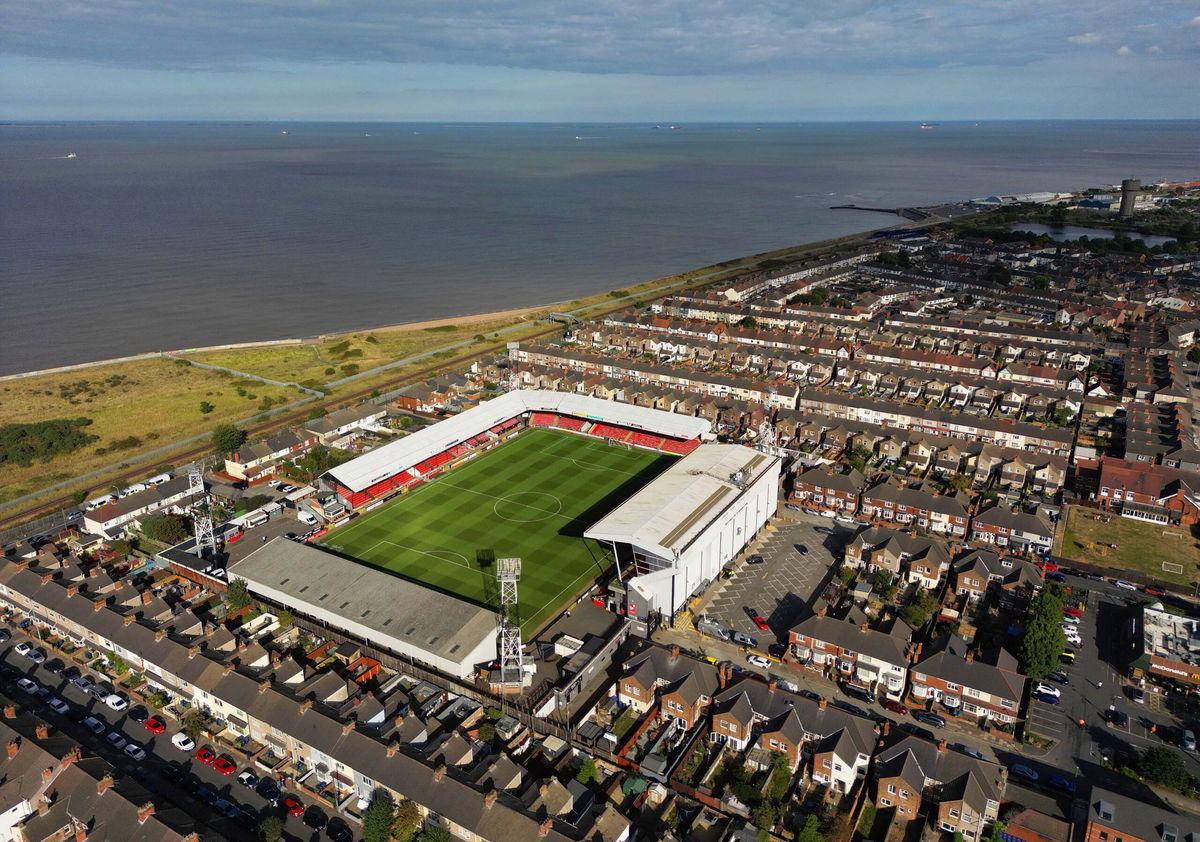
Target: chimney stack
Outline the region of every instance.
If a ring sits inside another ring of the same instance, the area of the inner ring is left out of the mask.
[[[775,691],[778,685],[776,677],[770,676],[767,683],[769,691]]]
[[[129,626],[135,621],[136,617],[132,614],[127,614],[122,618],[124,626]]]
[[[271,683],[269,679],[265,679],[260,681],[258,685],[258,692],[261,693],[266,692],[270,687]]]
[[[306,699],[301,702],[298,708],[298,713],[302,715],[312,708],[312,702],[310,699]]]
[[[672,645],[670,649],[671,657],[674,658],[678,658],[680,653],[680,647],[677,645]]]
[[[827,606],[823,604],[817,611],[817,616],[821,617],[825,617],[827,613]]]
[[[445,777],[447,770],[446,764],[441,764],[434,771],[433,777],[435,782],[440,782]]]
[[[137,813],[137,820],[139,824],[143,824],[154,814],[155,810],[153,802],[147,802],[138,808]]]
[[[818,708],[824,710],[827,706],[827,699],[822,695],[818,700]]]
[[[155,641],[157,642],[162,640],[166,638],[167,632],[165,628],[161,628],[155,631]]]
[[[391,757],[395,756],[399,748],[398,743],[394,742],[390,742],[386,749],[386,756],[390,758]]]
[[[891,720],[885,718],[881,725],[881,736],[886,736],[889,734],[891,725]]]
[[[97,782],[96,788],[98,794],[102,794],[112,787],[114,784],[114,780],[111,775],[107,774]]]
[[[860,631],[864,632],[868,631],[868,627],[869,625],[868,623],[864,621],[864,622],[860,624]]]
[[[87,839],[88,833],[86,825],[80,823],[76,823],[74,833],[74,842],[83,842]]]
[[[539,837],[546,837],[553,828],[553,823],[551,819],[547,818],[542,823],[539,828]]]
[[[48,812],[50,805],[49,799],[45,797],[38,798],[37,807],[37,813],[39,816],[43,816]]]
[[[17,715],[17,709],[15,704],[10,703],[5,705],[3,713],[6,719],[14,719]]]
[[[82,748],[77,744],[69,751],[64,755],[60,762],[60,766],[64,768],[72,763],[79,762],[82,758]]]
[[[969,663],[973,661],[973,651],[968,649],[964,655],[964,660]]]
[[[10,740],[6,746],[6,756],[11,759],[16,756],[19,750],[20,746],[19,742],[15,740]]]
[[[52,779],[55,771],[53,767],[48,767],[42,770],[41,774],[42,784],[48,784]]]
[[[947,744],[945,739],[939,739],[937,742],[937,750],[940,752],[945,752]]]
[[[491,789],[486,795],[484,800],[486,808],[491,808],[495,803],[498,797],[498,791],[495,789]]]
[[[39,722],[35,728],[35,735],[37,739],[44,740],[48,738],[49,734],[48,727],[45,723]]]
[[[342,726],[341,732],[343,736],[347,735],[354,730],[354,721],[346,721]]]

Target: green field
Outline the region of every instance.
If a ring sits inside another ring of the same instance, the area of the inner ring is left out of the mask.
[[[529,636],[590,581],[598,577],[612,562],[609,548],[582,537],[584,531],[670,465],[676,457],[625,448],[566,433],[534,429],[327,535],[321,543],[328,549],[481,604],[495,606],[496,585],[490,559],[514,556],[523,560],[519,587],[522,631]]]

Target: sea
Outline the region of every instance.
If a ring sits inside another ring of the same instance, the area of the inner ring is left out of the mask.
[[[269,123],[81,123],[0,125],[0,373],[11,373],[151,351],[323,334],[563,301],[750,254],[899,223],[897,216],[830,208],[848,203],[885,208],[950,202],[1003,193],[1068,190],[1138,178],[1146,182],[1200,178],[1200,121],[940,123],[924,130],[919,123],[680,125]]]

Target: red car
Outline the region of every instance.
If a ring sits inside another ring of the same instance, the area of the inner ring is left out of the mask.
[[[295,817],[303,815],[305,808],[294,796],[287,795],[278,802],[279,806],[283,808],[287,815]]]
[[[1056,572],[1059,568],[1055,562],[1051,561],[1044,561],[1038,563],[1036,566],[1040,568],[1045,572]]]
[[[161,718],[155,717],[151,717],[145,721],[144,726],[147,730],[155,734],[159,734],[164,732],[166,727],[165,723]]]
[[[203,747],[196,751],[194,758],[197,762],[203,765],[211,765],[216,758],[215,754],[209,747]]]
[[[1072,617],[1079,618],[1082,616],[1082,612],[1079,608],[1071,607],[1066,607],[1063,609],[1064,615]]]
[[[235,763],[224,757],[220,757],[212,763],[212,768],[222,774],[228,776],[233,774],[237,767]]]
[[[1165,591],[1150,586],[1146,586],[1142,588],[1147,595],[1161,596],[1165,595]]]
[[[886,699],[881,702],[881,706],[885,709],[901,715],[907,715],[909,711],[907,707],[904,704]]]
[[[753,617],[753,621],[758,628],[763,631],[769,631],[770,629],[768,624],[766,620],[760,616],[756,615]]]

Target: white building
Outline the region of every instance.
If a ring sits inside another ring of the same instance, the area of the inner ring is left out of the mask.
[[[705,444],[675,464],[588,530],[585,537],[612,544],[627,584],[627,610],[630,616],[644,619],[656,611],[668,617],[681,609],[691,595],[700,593],[747,544],[776,512],[781,460],[743,446]]]

